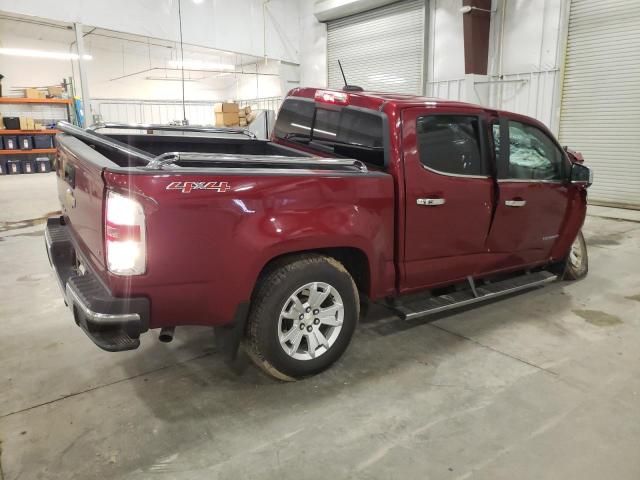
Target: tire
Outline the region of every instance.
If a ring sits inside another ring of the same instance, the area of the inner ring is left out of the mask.
[[[565,280],[578,280],[585,277],[588,272],[588,258],[586,242],[581,230],[573,243],[567,259],[564,277]]]
[[[248,320],[247,338],[249,355],[256,364],[270,375],[281,380],[291,381],[316,374],[326,369],[342,356],[352,337],[359,318],[359,295],[352,277],[341,263],[330,257],[318,255],[304,255],[276,265],[261,276],[254,294]]]

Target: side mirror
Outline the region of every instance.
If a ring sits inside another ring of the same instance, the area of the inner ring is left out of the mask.
[[[574,185],[580,186],[584,188],[588,188],[593,182],[593,172],[590,168],[578,163],[573,163],[571,167],[570,178],[570,183]]]

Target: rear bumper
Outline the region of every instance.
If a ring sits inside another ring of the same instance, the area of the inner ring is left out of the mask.
[[[113,296],[90,268],[88,262],[81,262],[86,270],[81,274],[76,267],[78,259],[82,260],[75,247],[68,228],[60,217],[48,218],[45,233],[45,243],[50,264],[54,271],[66,305],[71,309],[75,321],[96,345],[107,351],[120,351],[136,349],[140,344],[139,335],[148,330],[149,320],[149,300],[143,297],[120,298]]]

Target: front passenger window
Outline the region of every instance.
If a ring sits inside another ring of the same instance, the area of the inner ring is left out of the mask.
[[[515,179],[538,180],[563,180],[563,154],[553,141],[541,130],[533,126],[509,120],[509,161],[508,178]]]

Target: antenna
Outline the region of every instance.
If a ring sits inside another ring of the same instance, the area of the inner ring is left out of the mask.
[[[355,85],[350,85],[347,83],[346,76],[345,76],[343,68],[339,59],[338,58],[338,63],[344,82],[343,92],[344,91],[363,91],[363,88]]]
[[[341,62],[338,58],[338,63],[344,82],[344,86],[347,87],[348,85],[344,72],[343,68],[341,64]]]

